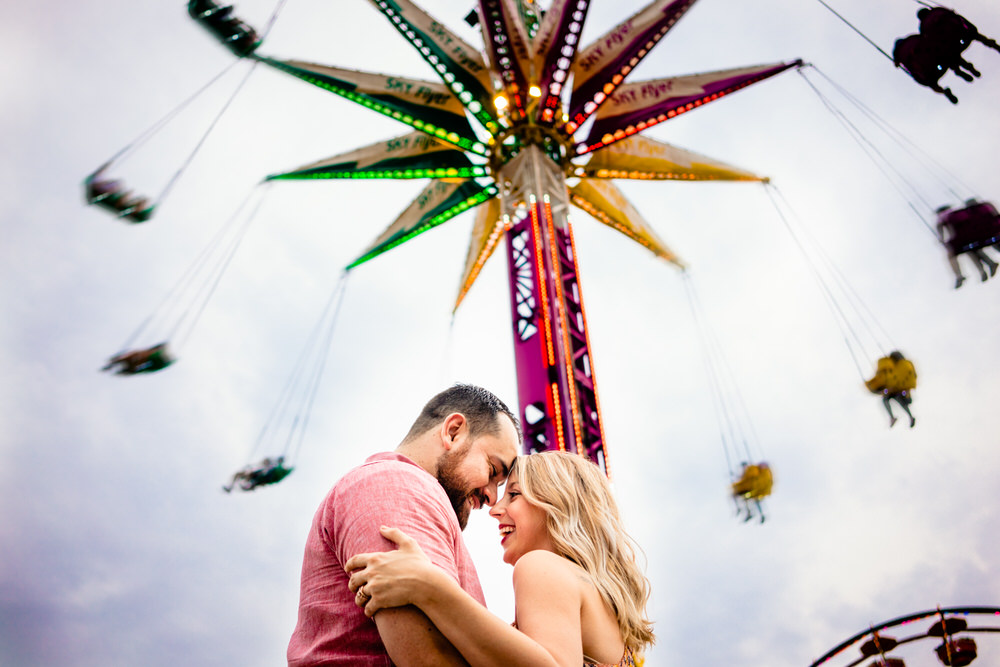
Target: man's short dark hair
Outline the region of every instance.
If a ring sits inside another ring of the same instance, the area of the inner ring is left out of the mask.
[[[511,420],[517,432],[519,444],[522,440],[520,422],[504,402],[491,392],[481,387],[465,384],[457,384],[437,394],[429,400],[411,427],[405,439],[410,440],[437,426],[451,413],[460,413],[467,418],[470,438],[475,438],[484,434],[492,435],[500,433],[499,414],[504,414]]]

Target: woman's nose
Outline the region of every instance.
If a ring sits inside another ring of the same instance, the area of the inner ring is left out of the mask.
[[[491,516],[499,521],[504,514],[503,505],[503,501],[502,499],[492,506],[489,512],[490,516]]]

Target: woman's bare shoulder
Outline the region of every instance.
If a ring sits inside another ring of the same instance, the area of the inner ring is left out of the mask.
[[[536,549],[523,554],[517,561],[515,565],[515,571],[519,568],[556,567],[562,567],[565,565],[575,565],[566,558],[551,551],[543,549]]]
[[[516,562],[513,573],[515,585],[519,583],[539,584],[564,587],[573,582],[583,583],[586,579],[585,574],[579,566],[562,556],[546,550],[535,550],[524,554]]]

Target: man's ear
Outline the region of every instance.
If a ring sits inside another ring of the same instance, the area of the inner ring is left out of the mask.
[[[449,450],[460,443],[468,431],[468,424],[464,415],[460,413],[450,413],[444,420],[440,431],[445,449]]]

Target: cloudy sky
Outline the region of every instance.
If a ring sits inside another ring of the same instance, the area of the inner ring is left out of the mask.
[[[621,188],[684,261],[709,327],[697,328],[679,271],[580,213],[572,218],[615,486],[629,527],[646,554],[658,640],[646,663],[802,667],[870,624],[937,606],[1000,604],[997,509],[1000,287],[975,275],[957,292],[943,250],[927,229],[934,207],[969,197],[1000,198],[996,122],[1000,99],[1000,54],[976,43],[966,53],[984,75],[972,85],[947,75],[959,106],[918,86],[818,2],[700,0],[633,75],[636,80],[802,58],[816,67],[782,75],[655,128],[649,135],[770,177],[785,208],[780,216],[761,184],[623,183]],[[97,370],[152,313],[261,177],[407,131],[338,97],[261,67],[250,79],[149,224],[130,226],[82,204],[82,179],[233,61],[231,55],[188,18],[183,3],[100,2],[8,3],[0,27],[0,161],[5,195],[0,197],[3,399],[0,403],[0,663],[7,665],[281,665],[296,615],[301,552],[314,509],[333,481],[370,454],[395,447],[426,398],[456,380],[481,384],[517,403],[503,255],[493,258],[453,321],[451,313],[473,217],[466,214],[356,270],[347,287],[314,411],[293,475],[280,485],[250,494],[225,495],[219,488],[247,459],[344,266],[424,187],[412,182],[300,182],[270,187],[257,216],[172,368],[150,377],[112,378]],[[284,7],[262,53],[430,79],[433,73],[368,2],[293,0]],[[798,248],[784,221],[832,260],[885,330],[860,363],[869,375],[881,350],[899,348],[916,363],[915,428],[890,428],[879,400],[865,391],[844,337],[861,325],[840,328],[813,275],[814,257]],[[739,522],[727,494],[729,475],[703,349],[706,330],[719,342],[752,422],[751,447],[773,464],[777,481],[765,525]],[[155,194],[166,185],[249,67],[243,62],[112,172],[138,190]],[[916,3],[839,0],[831,5],[884,50],[916,28]],[[510,568],[502,563],[493,520],[482,514],[466,531],[492,608],[511,618]],[[848,91],[929,157],[906,156],[823,76]],[[584,44],[643,5],[595,1]],[[423,6],[470,41],[479,39],[461,20],[472,4],[435,0]],[[878,168],[810,87],[812,81],[891,165]],[[958,8],[988,34],[1000,36],[1000,15],[988,0],[962,0]],[[236,14],[263,27],[275,5],[268,0],[243,0]],[[911,666],[936,664],[927,641],[904,654]],[[1000,642],[981,639],[983,660],[998,660]]]

